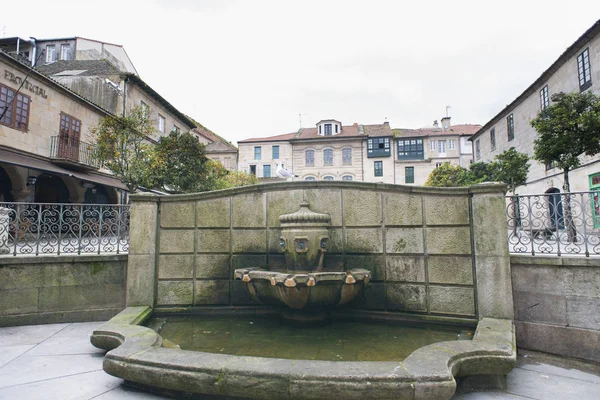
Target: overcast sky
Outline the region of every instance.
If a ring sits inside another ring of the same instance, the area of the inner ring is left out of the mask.
[[[314,126],[319,120],[333,118],[349,125],[355,122],[366,124],[382,123],[387,118],[393,128],[416,128],[430,125],[445,115],[447,105],[453,123],[484,124],[525,89],[570,45],[600,17],[600,1],[528,1],[463,1],[293,0],[230,0],[58,1],[4,2],[0,16],[0,35],[45,38],[79,36],[123,45],[143,80],[181,111],[235,144],[239,140],[294,132],[301,126]]]

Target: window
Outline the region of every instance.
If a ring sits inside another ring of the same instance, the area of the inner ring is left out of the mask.
[[[306,150],[305,153],[305,166],[310,167],[314,166],[314,150]]]
[[[545,163],[545,170],[547,171],[551,169],[556,167],[556,161],[551,161],[553,162],[549,162]]]
[[[224,160],[223,164],[226,169],[230,169],[231,167],[231,158],[229,157],[225,157]]]
[[[454,150],[455,148],[455,140],[449,140],[449,148],[450,150]]]
[[[263,177],[266,178],[270,178],[271,176],[271,165],[264,165],[263,168]]]
[[[254,149],[254,160],[261,160],[261,146],[255,146]]]
[[[29,97],[20,93],[16,95],[16,91],[4,85],[0,85],[0,115],[2,115],[0,122],[2,124],[15,129],[23,131],[27,131],[28,127],[30,101]]]
[[[383,162],[381,161],[375,161],[374,164],[374,176],[377,177],[382,177],[383,175]]]
[[[443,162],[436,162],[435,167],[436,169],[442,166],[443,164]]]
[[[172,130],[177,133],[181,132],[180,131],[180,128],[178,126],[174,125]],[[198,139],[199,140],[200,140],[199,136]]]
[[[423,159],[424,155],[423,148],[423,139],[398,139],[398,159]]]
[[[541,110],[542,110],[546,109],[549,105],[548,88],[548,87],[546,84],[540,91],[540,98]]]
[[[144,118],[148,118],[149,116],[149,105],[144,102],[145,101],[140,101],[140,106],[142,110],[142,113]]]
[[[324,165],[327,166],[332,166],[333,164],[333,150],[331,149],[324,149],[323,152]]]
[[[475,142],[476,152],[476,158],[478,161],[481,157],[480,150],[480,141],[478,138]]]
[[[158,130],[163,133],[165,132],[165,117],[159,114],[158,119]]]
[[[436,141],[434,140],[430,140],[430,150],[436,150]]]
[[[405,183],[414,183],[414,167],[405,167]]]
[[[490,131],[490,143],[491,151],[495,151],[496,149],[496,143],[495,128],[492,128]]]
[[[332,135],[332,124],[324,124],[324,135]]]
[[[333,181],[334,179],[334,177],[332,176],[327,176],[323,177],[323,180],[328,181]]]
[[[339,125],[335,124],[335,132],[336,134],[339,133]]]
[[[345,181],[352,181],[353,179],[353,177],[349,175],[344,175],[343,177],[342,175],[342,180]]]
[[[272,159],[279,159],[279,145],[275,145],[273,146],[272,147]]]
[[[508,141],[512,141],[514,138],[514,117],[512,113],[507,117],[507,125]]]
[[[256,165],[249,165],[249,173],[256,176]]]
[[[61,55],[60,59],[63,60],[70,60],[71,58],[71,48],[69,44],[62,44],[61,47]]]
[[[583,91],[591,86],[591,73],[589,55],[589,48],[586,48],[583,52],[579,54],[577,58],[578,70],[579,82],[580,90]]]
[[[315,177],[309,176],[305,178],[305,181],[315,181],[316,179]]]
[[[445,156],[446,152],[446,141],[444,140],[440,140],[439,142],[438,140],[438,145],[439,155],[441,156]]]
[[[389,156],[391,155],[390,150],[390,138],[386,137],[385,138],[368,138],[367,143],[367,151],[368,157],[376,157]]]
[[[75,161],[79,161],[79,146],[81,127],[81,121],[67,114],[61,112],[60,116],[59,137],[58,152],[58,157]]]
[[[352,165],[352,149],[350,148],[346,148],[342,149],[342,165]]]
[[[46,47],[46,63],[51,63],[56,61],[56,50],[55,45],[49,45],[47,46]]]

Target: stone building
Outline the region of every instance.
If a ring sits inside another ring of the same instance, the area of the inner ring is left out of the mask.
[[[471,139],[474,144],[474,161],[490,162],[497,155],[512,147],[532,157],[534,152],[534,142],[538,134],[529,122],[538,115],[540,111],[551,104],[553,95],[563,93],[591,91],[600,94],[600,19],[560,55],[530,86],[475,133]],[[517,188],[517,193],[524,194],[558,193],[562,191],[563,179],[563,172],[552,165],[545,165],[532,159],[526,185]],[[586,191],[600,187],[600,154],[592,157],[581,156],[582,166],[569,173],[571,191]]]
[[[286,169],[290,169],[302,180],[341,180],[420,185],[424,184],[430,172],[444,161],[467,166],[471,156],[471,145],[467,140],[469,136],[479,129],[480,125],[450,125],[450,118],[445,118],[443,122],[444,126],[418,129],[391,129],[389,123],[366,125],[356,124],[345,126],[339,121],[332,119],[319,121],[314,128],[302,128],[298,132],[269,137],[248,139],[238,142],[239,154],[239,169],[263,179],[275,177],[276,163],[282,163]]]
[[[232,144],[213,132],[201,125],[199,125],[191,131],[198,137],[199,141],[205,145],[206,153],[207,158],[221,163],[227,170],[232,171],[237,170],[237,161],[238,149]]]
[[[118,191],[126,190],[125,186],[100,168],[100,164],[93,154],[93,140],[90,136],[89,128],[111,113],[33,69],[28,65],[0,51],[0,201],[44,202],[57,203],[118,203],[120,196]]]

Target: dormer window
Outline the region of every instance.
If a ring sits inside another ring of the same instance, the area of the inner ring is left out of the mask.
[[[341,122],[334,120],[321,120],[317,125],[317,131],[319,136],[331,136],[337,134],[341,132],[342,128]]]

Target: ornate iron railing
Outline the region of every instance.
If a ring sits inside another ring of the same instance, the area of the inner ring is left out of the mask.
[[[71,137],[52,136],[50,146],[50,158],[57,159],[66,160],[77,163],[86,165],[95,168],[100,168],[102,164],[96,153],[96,146]]]
[[[548,193],[537,195],[518,195],[506,197],[506,209],[509,249],[511,253],[543,254],[566,255],[583,255],[587,257],[600,254],[600,192],[590,192],[554,193]]]
[[[15,256],[24,255],[50,255],[73,254],[127,253],[129,245],[129,231],[130,205],[51,204],[45,203],[0,203],[0,254],[7,254]]]

